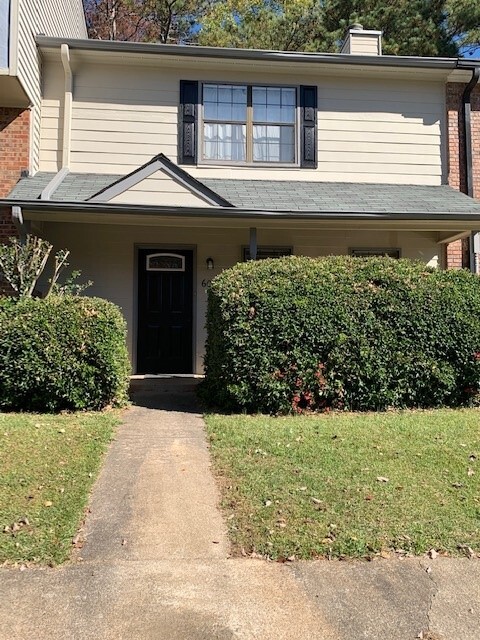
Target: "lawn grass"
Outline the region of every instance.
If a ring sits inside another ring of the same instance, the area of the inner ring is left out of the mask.
[[[440,552],[461,553],[468,547],[480,552],[480,411],[472,409],[358,414],[336,414],[279,418],[263,416],[231,415],[208,415],[206,419],[215,469],[220,481],[222,500],[235,553],[256,553],[275,559],[325,557],[369,557],[391,551],[421,554],[433,548]]]
[[[72,550],[72,542],[83,516],[90,488],[95,479],[106,447],[112,437],[113,430],[119,419],[119,412],[110,411],[102,413],[82,413],[58,415],[28,414],[0,414],[0,563],[35,563],[53,565],[67,560]]]

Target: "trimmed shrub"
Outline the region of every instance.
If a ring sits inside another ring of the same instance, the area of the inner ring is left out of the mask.
[[[120,311],[113,303],[97,298],[51,296],[43,300],[31,298],[0,300],[0,409],[51,412],[63,410],[98,410],[110,405],[121,405],[126,402],[130,367],[126,345],[126,324]]]
[[[199,391],[204,401],[223,410],[278,413],[333,409],[360,410],[383,410],[390,408],[457,406],[472,404],[478,395],[480,367],[480,279],[466,271],[440,271],[406,259],[334,257],[316,259],[293,256],[240,264],[223,272],[213,280],[208,292],[206,378]]]

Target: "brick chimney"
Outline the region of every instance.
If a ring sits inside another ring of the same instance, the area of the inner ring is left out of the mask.
[[[382,32],[373,30],[365,30],[361,24],[355,23],[348,28],[340,53],[344,54],[363,55],[382,55]]]

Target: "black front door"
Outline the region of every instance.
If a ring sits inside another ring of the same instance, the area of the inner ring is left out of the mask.
[[[193,252],[188,250],[177,250],[139,249],[138,316],[137,367],[138,373],[192,373],[193,281]]]

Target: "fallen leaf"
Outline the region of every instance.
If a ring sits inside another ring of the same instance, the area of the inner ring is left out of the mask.
[[[455,482],[450,485],[455,488],[459,488],[463,487],[463,484],[459,482]]]
[[[292,562],[294,562],[296,558],[295,559],[295,555],[290,555],[292,556],[287,557],[287,561]]]
[[[213,540],[212,543],[214,544],[218,544],[221,542],[218,540]]]
[[[427,574],[430,574],[432,572],[432,568],[429,566],[428,566],[425,571],[426,571]]]
[[[370,494],[366,496],[365,495],[365,500],[368,501],[370,501],[374,499],[374,496]]]
[[[467,472],[467,475],[470,477],[474,475],[475,473],[475,471],[473,469],[469,468]]]
[[[265,504],[265,507],[268,507],[272,505],[272,501],[270,500],[266,500],[264,504]]]
[[[467,557],[471,559],[471,558],[475,557],[475,553],[471,547],[467,545],[461,544],[462,545],[458,545],[459,550],[463,551]]]
[[[53,506],[53,502],[51,501],[45,501],[44,504],[45,507],[49,507]]]
[[[429,550],[427,555],[432,559],[434,559],[438,556],[438,552],[434,549],[433,548]]]
[[[307,487],[305,486],[303,486],[299,488],[299,491],[306,491],[307,489]]]
[[[375,479],[379,482],[381,482],[385,483],[389,482],[389,478],[387,477],[379,476]]]

